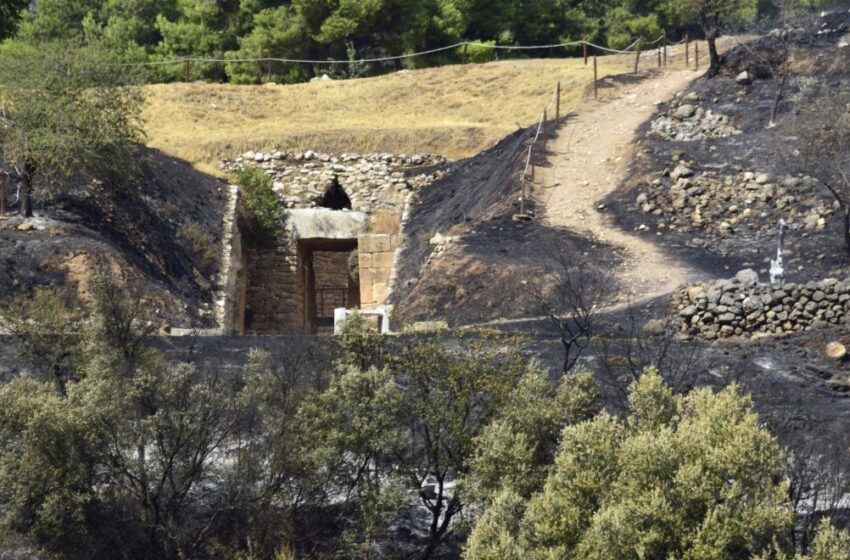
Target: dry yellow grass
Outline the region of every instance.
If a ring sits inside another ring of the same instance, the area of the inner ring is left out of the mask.
[[[373,78],[341,81],[320,81],[295,85],[242,86],[210,84],[174,84],[149,86],[144,114],[149,145],[170,155],[186,160],[202,171],[219,175],[218,162],[225,157],[232,157],[248,150],[314,150],[338,153],[347,152],[437,153],[454,158],[474,155],[518,127],[534,123],[552,95],[556,80],[562,83],[561,114],[570,111],[586,92],[592,77],[592,63],[585,67],[581,59],[549,59],[495,62],[481,65],[460,65],[411,71]],[[633,55],[601,57],[599,61],[599,77],[628,72],[633,64]]]

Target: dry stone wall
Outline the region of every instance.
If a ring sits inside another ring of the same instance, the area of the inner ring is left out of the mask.
[[[776,179],[768,173],[743,169],[735,173],[719,173],[715,171],[698,169],[693,163],[689,163],[676,156],[662,176],[650,180],[638,191],[634,202],[636,208],[656,221],[657,228],[688,232],[700,232],[702,239],[694,244],[703,244],[705,239],[729,237],[743,231],[766,231],[772,234],[776,232],[778,219],[783,217],[792,229],[823,230],[836,209],[835,203],[829,199],[825,189],[812,177],[783,176]]]
[[[271,153],[247,152],[233,160],[221,161],[222,170],[233,170],[245,165],[261,167],[273,181],[274,189],[280,196],[287,208],[319,208],[323,196],[337,181],[351,200],[352,210],[368,214],[389,213],[401,214],[407,195],[414,190],[429,184],[442,175],[442,171],[431,171],[427,173],[416,173],[421,169],[444,165],[448,161],[441,156],[429,155],[416,155],[412,156],[384,154],[363,155],[343,154],[336,156],[307,151],[303,153]]]
[[[701,99],[698,93],[692,92],[676,101],[668,112],[660,115],[652,121],[649,134],[657,135],[669,140],[686,142],[699,141],[707,139],[725,138],[742,133],[734,127],[728,116],[703,107],[699,105]]]
[[[789,283],[774,285],[759,284],[755,271],[746,270],[738,273],[734,279],[715,281],[682,289],[673,295],[673,313],[682,333],[686,335],[710,340],[737,336],[757,338],[840,324],[850,324],[850,280],[839,280],[832,278],[803,284]]]

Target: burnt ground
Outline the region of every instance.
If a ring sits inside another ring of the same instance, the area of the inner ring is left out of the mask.
[[[696,105],[729,116],[732,124],[743,133],[731,137],[691,142],[667,140],[651,132],[651,122],[646,122],[639,133],[640,149],[628,177],[617,191],[604,201],[618,226],[637,233],[642,224],[650,227],[639,234],[661,245],[679,258],[711,276],[728,276],[743,268],[753,268],[766,278],[770,258],[775,257],[779,218],[788,218],[787,213],[775,209],[736,227],[723,236],[708,235],[706,230],[675,231],[655,225],[662,220],[638,211],[634,201],[651,180],[662,177],[680,161],[687,161],[697,175],[706,170],[721,175],[737,175],[742,171],[769,172],[773,177],[798,174],[799,169],[793,158],[793,137],[787,125],[794,110],[794,100],[806,78],[815,76],[834,87],[846,87],[850,78],[850,48],[841,46],[850,31],[850,13],[838,13],[802,22],[790,40],[790,70],[787,88],[779,107],[776,127],[768,127],[778,82],[775,72],[779,40],[772,35],[738,47],[725,55],[725,64],[719,77],[699,79],[678,98],[659,106],[659,116],[667,113],[688,94],[695,93],[701,101]],[[791,229],[786,239],[786,279],[796,282],[831,276],[845,276],[850,262],[843,246],[840,216],[837,212],[829,217],[824,230],[807,230],[790,218]],[[755,79],[750,85],[737,84],[734,77],[746,69]],[[830,206],[834,201],[824,188],[814,200]]]
[[[548,227],[538,217],[537,206],[529,195],[525,210],[535,218],[528,221],[517,221],[512,218],[520,211],[521,174],[525,164],[528,144],[534,132],[533,128],[519,130],[481,154],[451,165],[446,176],[420,191],[405,230],[408,239],[398,267],[399,273],[396,286],[396,318],[403,323],[439,319],[454,326],[512,318],[540,315],[540,302],[535,294],[541,283],[536,281],[559,264],[553,261],[553,254],[561,251],[570,256],[571,262],[601,268],[613,267],[620,258],[617,250],[564,228]],[[431,241],[437,233],[451,239],[445,245],[434,245]],[[535,151],[535,165],[545,165],[547,153]]]
[[[36,188],[35,219],[25,222],[13,213],[7,219],[0,219],[0,304],[6,304],[17,295],[30,293],[37,285],[55,284],[73,289],[85,300],[89,276],[97,267],[108,266],[119,273],[121,278],[132,285],[159,310],[160,315],[172,326],[212,326],[213,317],[206,309],[212,303],[211,292],[219,267],[222,218],[227,196],[222,182],[191,168],[188,163],[171,158],[156,150],[142,149],[142,172],[137,185],[94,185],[77,181],[74,187],[64,189]],[[193,238],[185,233],[190,223],[198,234]],[[11,203],[14,199],[13,187],[9,194]]]

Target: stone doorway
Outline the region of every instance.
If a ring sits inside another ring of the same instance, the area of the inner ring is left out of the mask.
[[[301,307],[304,313],[303,323],[309,333],[333,333],[334,308],[360,309],[360,292],[357,256],[358,243],[356,239],[301,239],[298,243],[299,262],[301,266],[300,284],[304,288],[297,291],[303,299]]]

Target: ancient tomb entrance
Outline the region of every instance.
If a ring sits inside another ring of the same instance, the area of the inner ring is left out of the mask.
[[[298,244],[298,261],[301,265],[301,278],[299,278],[302,289],[298,291],[303,300],[301,307],[304,313],[303,323],[311,333],[332,333],[334,324],[334,310],[338,308],[356,309],[360,308],[360,292],[357,250],[358,244],[356,239],[299,239]]]
[[[342,187],[337,176],[335,176],[330,186],[326,191],[319,202],[319,206],[325,208],[333,210],[351,210],[352,206],[351,200]]]

